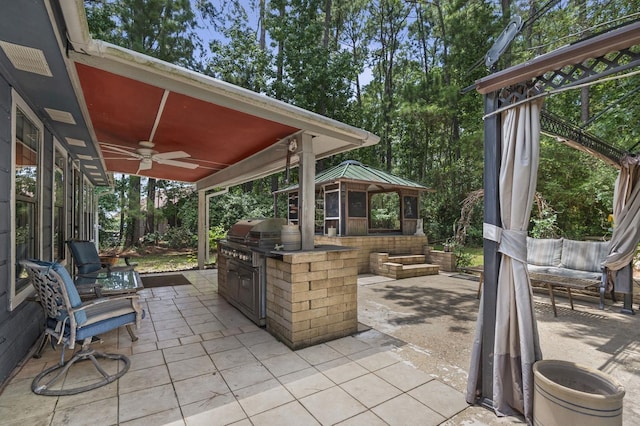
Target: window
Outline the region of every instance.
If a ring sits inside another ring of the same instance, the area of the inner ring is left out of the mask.
[[[418,198],[413,196],[403,196],[403,213],[405,218],[414,219],[418,219],[418,213],[417,202]]]
[[[339,219],[340,215],[340,195],[338,190],[333,191],[329,191],[325,192],[325,219]]]
[[[41,179],[42,128],[40,122],[36,119],[34,114],[14,92],[15,103],[12,110],[13,136],[13,182],[12,224],[14,247],[12,263],[15,273],[11,288],[10,301],[10,309],[16,308],[32,291],[26,273],[20,264],[21,260],[41,257],[41,242],[38,231],[40,227],[41,207],[40,203]]]
[[[67,168],[67,154],[58,146],[56,146],[54,157],[53,182],[53,195],[54,199],[53,214],[53,259],[58,261],[65,260],[65,235],[66,227],[65,212],[66,190]]]
[[[82,234],[84,239],[89,240],[94,240],[94,229],[93,227],[94,219],[93,211],[94,213],[93,204],[94,199],[93,194],[93,187],[89,181],[89,180],[85,178],[83,184],[83,190],[82,194],[83,206],[82,210],[84,219],[83,226],[83,230]]]
[[[81,202],[82,196],[82,177],[80,172],[78,168],[74,167],[73,170],[73,216],[73,239],[82,239],[83,235],[81,234],[82,220],[82,206]]]
[[[376,193],[371,195],[370,226],[371,230],[384,231],[400,231],[400,205],[399,194],[395,192],[385,192],[383,193]]]
[[[362,191],[348,191],[348,216],[352,217],[367,218],[367,196],[366,192]]]

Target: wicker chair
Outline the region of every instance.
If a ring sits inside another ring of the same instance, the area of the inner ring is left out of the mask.
[[[132,295],[93,299],[83,303],[67,270],[61,265],[57,263],[37,261],[22,261],[35,290],[46,317],[45,337],[51,341],[52,347],[56,344],[62,345],[60,362],[37,375],[32,382],[32,391],[37,394],[46,395],[71,395],[101,387],[118,379],[128,371],[131,362],[126,356],[119,354],[107,354],[95,351],[90,346],[93,337],[110,331],[125,325],[133,341],[137,340],[131,326],[139,327],[140,322],[144,315],[137,295]],[[73,388],[55,386],[66,374],[74,364],[83,361],[90,361],[99,373],[99,379],[88,384]],[[120,364],[116,374],[108,374],[98,361],[99,358],[115,360]],[[65,363],[65,348],[73,349],[78,342],[82,347]]]

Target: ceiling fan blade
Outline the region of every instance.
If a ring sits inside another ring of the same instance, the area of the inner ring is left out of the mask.
[[[178,167],[191,169],[195,169],[198,168],[198,164],[191,163],[180,161],[171,160],[171,159],[154,158],[159,164],[168,165]]]
[[[187,158],[191,155],[183,151],[171,151],[173,152],[169,152],[154,154],[153,157],[154,160],[161,160],[159,159],[166,160],[170,159]]]
[[[114,153],[119,153],[127,155],[138,159],[143,158],[137,153],[132,151],[128,151],[122,148],[116,146],[110,145],[102,145],[102,150]]]
[[[106,160],[116,160],[133,161],[139,161],[139,159],[138,158],[130,157],[104,157],[101,159]],[[98,159],[100,158],[96,158],[94,159]]]

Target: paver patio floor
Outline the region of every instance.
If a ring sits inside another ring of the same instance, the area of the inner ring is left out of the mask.
[[[58,361],[59,353],[47,347],[41,359],[29,359],[0,395],[0,418],[5,425],[59,425],[205,425],[226,424],[249,425],[356,425],[519,424],[521,418],[498,418],[489,409],[465,404],[464,395],[471,343],[477,311],[476,282],[444,275],[398,280],[366,275],[359,278],[359,320],[364,326],[358,334],[293,352],[262,329],[258,328],[216,293],[216,270],[183,272],[193,285],[146,289],[140,292],[147,314],[138,333],[139,340],[132,343],[125,329],[102,335],[103,343],[95,346],[99,351],[123,353],[131,358],[131,370],[111,385],[73,396],[50,397],[34,395],[30,390],[31,380],[40,370]],[[545,295],[534,296],[544,358],[567,359],[600,369],[619,379],[628,391],[624,403],[625,424],[631,425],[640,413],[638,390],[639,359],[637,318],[616,313],[616,306],[601,311],[591,302],[577,302],[573,312],[564,299],[558,297],[559,316],[554,318]],[[86,375],[82,366],[71,370],[64,384],[79,383]]]

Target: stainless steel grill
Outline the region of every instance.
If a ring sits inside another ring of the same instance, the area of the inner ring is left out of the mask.
[[[265,219],[248,219],[239,221],[231,227],[227,234],[227,239],[219,241],[218,245],[219,267],[219,274],[224,274],[225,280],[219,282],[219,292],[228,302],[237,308],[256,324],[263,326],[266,322],[266,262],[265,251],[272,249],[281,242],[281,228],[287,221],[282,218],[269,218]]]
[[[233,242],[243,245],[254,247],[274,249],[275,245],[280,243],[281,239],[281,226],[286,224],[286,219],[282,218],[269,218],[267,219],[248,219],[239,221],[231,227],[227,234],[227,240]]]

